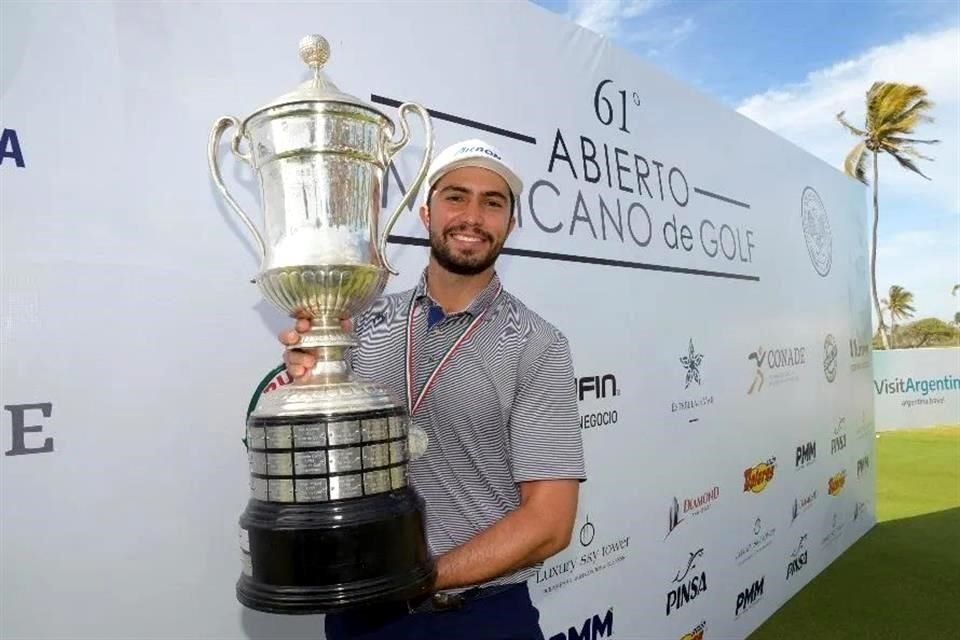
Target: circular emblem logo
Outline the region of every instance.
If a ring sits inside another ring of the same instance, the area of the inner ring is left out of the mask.
[[[429,443],[429,438],[424,429],[415,424],[410,426],[408,433],[408,443],[411,461],[420,458],[427,450]]]
[[[835,380],[837,374],[838,364],[837,366],[838,350],[835,339],[831,334],[827,334],[824,344],[824,371],[827,381],[831,383]]]
[[[832,234],[828,218],[823,204],[817,192],[812,187],[806,187],[802,193],[801,204],[801,210],[802,226],[810,260],[816,272],[823,277],[829,274],[832,263]]]
[[[581,545],[585,547],[590,545],[594,539],[595,535],[595,528],[588,518],[587,520],[580,530],[579,537]]]

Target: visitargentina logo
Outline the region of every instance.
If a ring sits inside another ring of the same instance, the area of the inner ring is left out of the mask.
[[[928,398],[930,394],[960,391],[960,378],[952,375],[945,375],[939,378],[916,378],[912,377],[902,378],[898,377],[879,380],[874,381],[875,389],[878,396],[887,395],[896,395],[919,394],[920,398],[903,400],[904,407],[916,404],[942,404],[944,400],[943,396]]]

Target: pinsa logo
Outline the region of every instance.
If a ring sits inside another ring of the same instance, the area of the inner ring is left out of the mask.
[[[765,490],[774,477],[776,466],[776,457],[772,457],[766,461],[747,468],[744,472],[744,492],[760,493]]]
[[[706,621],[703,621],[692,630],[681,637],[680,640],[703,640],[704,638],[706,626]]]
[[[844,470],[831,477],[828,481],[828,494],[835,497],[841,493],[845,485],[846,475],[846,471]]]

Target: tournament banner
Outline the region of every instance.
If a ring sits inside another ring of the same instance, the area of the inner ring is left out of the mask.
[[[745,638],[875,523],[874,395],[867,258],[866,200],[862,184],[598,35],[530,3],[214,3],[5,3],[0,10],[0,299],[3,360],[0,421],[0,636],[15,638],[322,638],[322,617],[270,615],[241,606],[234,591],[244,563],[238,520],[251,495],[244,421],[257,398],[287,385],[276,335],[292,321],[264,300],[251,281],[259,267],[257,248],[211,182],[205,150],[212,125],[223,113],[242,117],[308,77],[296,50],[301,37],[317,32],[331,43],[327,71],[341,89],[391,114],[406,100],[422,104],[431,114],[435,150],[468,138],[486,138],[507,156],[525,181],[517,222],[497,267],[505,288],[565,333],[572,347],[588,475],[570,545],[540,567],[529,583],[548,640]],[[395,225],[386,249],[397,271],[386,290],[402,291],[415,284],[429,257],[425,233],[416,215],[421,190]],[[383,183],[381,221],[397,206],[419,168],[425,131],[414,117],[408,145],[393,159]],[[257,225],[263,224],[256,174],[225,151],[221,156],[223,180]]]

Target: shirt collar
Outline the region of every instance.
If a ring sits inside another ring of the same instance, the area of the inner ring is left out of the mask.
[[[462,313],[475,317],[484,312],[492,303],[496,297],[498,292],[502,287],[498,274],[494,272],[493,276],[487,286],[482,289],[470,304]],[[427,288],[427,269],[425,268],[421,274],[414,293],[417,304],[421,306],[429,304],[438,304],[429,294]]]

